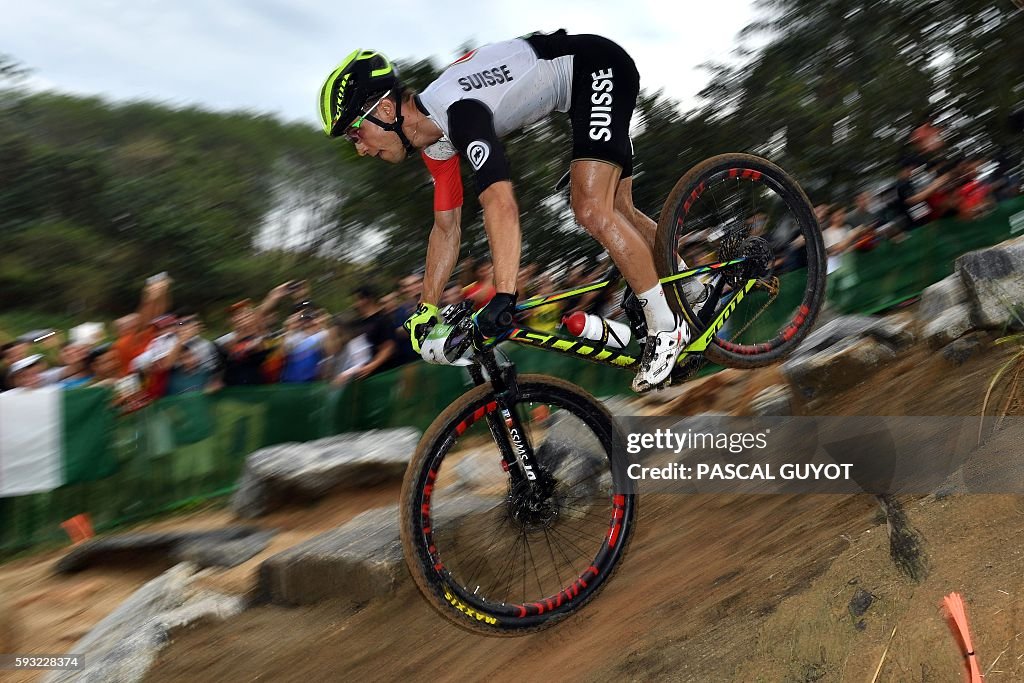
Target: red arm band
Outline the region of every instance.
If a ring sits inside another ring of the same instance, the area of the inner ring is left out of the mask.
[[[463,202],[463,190],[459,164],[459,154],[446,160],[441,161],[430,158],[426,154],[422,154],[423,159],[434,181],[434,211],[445,211],[461,207]]]

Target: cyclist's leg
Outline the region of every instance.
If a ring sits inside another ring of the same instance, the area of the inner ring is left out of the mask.
[[[573,136],[572,163],[570,169],[570,199],[577,221],[604,246],[631,287],[638,293],[646,292],[657,286],[658,278],[651,246],[653,239],[635,225],[630,200],[627,214],[620,210],[616,199],[622,185],[632,174],[632,145],[629,136],[629,127],[639,90],[639,74],[631,57],[620,46],[605,38],[593,35],[570,35],[567,40],[573,55],[573,87],[569,112]],[[661,329],[671,321],[661,321],[662,325],[651,329]]]
[[[634,206],[632,196],[632,177],[624,177],[619,180],[614,202],[615,209],[627,219],[631,224],[643,237],[653,252],[657,230],[657,223]]]
[[[628,218],[615,207],[615,200],[620,168],[609,162],[590,159],[578,159],[573,161],[570,168],[571,186],[571,203],[577,222],[605,248],[630,286],[636,291],[645,292],[658,284],[658,278],[651,248],[644,235],[639,232]]]
[[[648,335],[639,369],[633,383],[633,390],[641,392],[657,386],[668,379],[678,357],[690,334],[686,323],[672,311],[667,294],[659,281],[650,247],[642,235],[614,206],[615,191],[618,186],[619,167],[609,162],[578,158],[571,164],[571,203],[577,222],[601,243],[615,262],[623,276],[637,294],[648,329]]]
[[[635,391],[645,391],[667,379],[684,344],[690,338],[687,326],[671,309],[668,296],[659,282],[651,245],[642,228],[634,225],[635,217],[626,215],[616,208],[616,198],[622,178],[632,176],[632,146],[629,136],[629,125],[639,91],[639,75],[632,59],[619,45],[599,36],[569,36],[573,57],[573,89],[569,111],[573,134],[572,164],[570,169],[571,203],[577,221],[604,246],[626,280],[638,296],[648,328],[648,339],[633,387]]]
[[[632,199],[632,177],[626,177],[619,180],[615,198],[615,207],[618,212],[627,218],[631,224],[644,238],[653,252],[655,248],[657,225],[655,221],[634,206]],[[690,302],[698,301],[704,290],[703,284],[695,278],[685,280],[677,285],[682,287],[685,295]],[[681,270],[686,267],[685,261],[677,254]],[[633,297],[629,297],[626,301],[631,301]]]

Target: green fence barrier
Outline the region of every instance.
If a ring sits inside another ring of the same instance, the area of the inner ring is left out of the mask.
[[[424,430],[440,411],[470,386],[466,370],[417,363],[352,384],[340,391],[321,383],[226,389],[213,395],[189,394],[168,398],[130,415],[117,418],[108,408],[110,393],[101,389],[68,390],[64,401],[65,485],[47,493],[0,499],[0,556],[63,538],[60,522],[82,512],[89,512],[98,531],[109,529],[233,490],[248,454],[266,445],[310,440],[349,431],[410,425]],[[876,312],[912,296],[951,273],[956,255],[1003,241],[1024,228],[1024,198],[1005,203],[984,220],[969,223],[942,221],[916,230],[902,243],[885,242],[872,251],[848,254],[839,270],[830,276],[829,291],[833,305],[842,312]],[[628,393],[629,374],[568,357],[523,347],[503,348],[523,372],[539,372],[564,378],[601,397]],[[801,291],[785,287],[787,277],[800,279],[800,273],[783,277],[781,297],[796,297],[779,307],[784,312],[796,306]],[[766,318],[755,324],[767,326],[780,322]]]
[[[440,411],[471,386],[465,369],[416,363],[337,389],[323,383],[228,388],[211,395],[195,393],[169,397],[132,414],[118,417],[108,408],[112,394],[106,389],[75,389],[64,392],[65,436],[64,485],[48,493],[0,498],[0,556],[65,537],[59,523],[81,512],[89,512],[96,530],[107,530],[232,491],[249,453],[268,445],[312,440],[349,431],[412,425],[424,431]],[[522,372],[543,372],[563,377],[603,396],[625,393],[630,379],[628,372],[615,372],[583,361],[526,348],[508,350]]]
[[[844,255],[842,265],[831,277],[835,281],[830,288],[830,299],[837,309],[846,313],[875,313],[921,293],[925,288],[953,273],[956,258],[961,254],[1005,241],[1024,229],[1024,197],[1001,203],[994,212],[980,220],[969,222],[947,219],[929,224],[908,233],[907,239],[898,243],[891,241],[883,242],[870,252],[852,252]]]

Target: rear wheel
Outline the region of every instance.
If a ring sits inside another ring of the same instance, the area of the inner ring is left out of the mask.
[[[825,297],[825,248],[812,206],[798,184],[777,166],[761,158],[743,154],[725,154],[708,159],[690,170],[679,180],[666,201],[659,220],[656,253],[659,276],[664,278],[702,266],[716,265],[713,269],[679,281],[673,289],[673,304],[699,333],[707,330],[727,308],[732,308],[721,327],[711,336],[705,354],[709,360],[730,367],[749,368],[772,364],[790,353],[809,334]],[[728,261],[740,263],[718,267]]]
[[[456,626],[491,635],[519,635],[547,627],[576,611],[603,588],[625,553],[635,524],[635,495],[615,492],[611,472],[613,432],[611,415],[595,398],[568,382],[540,375],[523,375],[517,379],[518,395],[510,405],[525,433],[509,435],[510,420],[498,405],[490,385],[476,387],[459,398],[435,420],[422,439],[404,480],[401,501],[401,534],[406,560],[413,578],[428,601]],[[506,470],[493,434],[496,430],[499,438],[518,439],[532,448],[536,481],[526,481]]]

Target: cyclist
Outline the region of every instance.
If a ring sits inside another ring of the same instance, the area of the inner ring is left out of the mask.
[[[653,254],[656,224],[632,205],[632,150],[629,127],[639,90],[639,76],[632,58],[616,43],[597,35],[570,35],[561,30],[487,45],[471,51],[446,68],[421,94],[403,86],[392,63],[382,53],[363,49],[354,51],[329,76],[320,90],[320,114],[325,132],[332,137],[344,136],[354,144],[358,153],[397,164],[418,150],[434,180],[434,224],[429,237],[421,303],[405,324],[414,348],[437,319],[437,303],[457,261],[461,237],[462,188],[458,160],[463,156],[473,168],[493,263],[496,294],[476,316],[477,327],[485,337],[495,337],[508,328],[514,308],[521,246],[519,213],[501,137],[557,111],[570,114],[573,141],[570,186],[571,203],[577,222],[603,245],[640,301],[649,331],[633,390],[643,392],[666,380],[690,334],[687,325],[671,309],[656,272]]]

